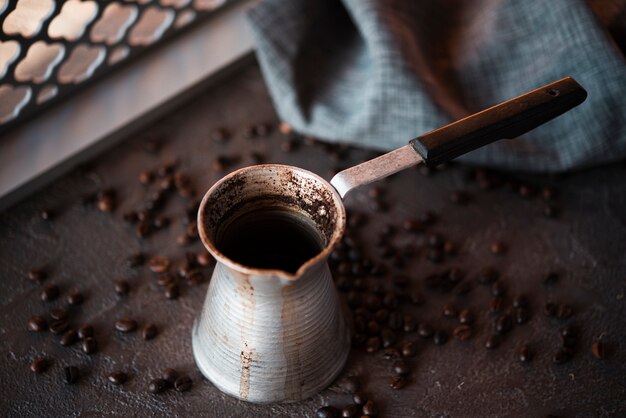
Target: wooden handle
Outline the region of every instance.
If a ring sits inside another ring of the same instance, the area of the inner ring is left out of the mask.
[[[567,77],[497,105],[411,140],[409,144],[421,155],[427,165],[432,166],[448,161],[468,152],[500,139],[511,139],[521,135],[549,121],[582,103],[587,98],[587,92],[572,77]]]

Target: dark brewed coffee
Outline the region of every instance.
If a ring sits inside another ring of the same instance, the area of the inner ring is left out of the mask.
[[[289,210],[273,209],[253,211],[242,215],[232,221],[218,237],[217,246],[219,250],[230,259],[248,267],[266,269],[276,269],[295,273],[302,264],[321,252],[322,248],[320,236],[311,222],[301,215]]]

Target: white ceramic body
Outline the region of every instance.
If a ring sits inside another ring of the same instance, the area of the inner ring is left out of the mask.
[[[205,376],[223,392],[243,400],[260,403],[298,401],[311,396],[328,386],[342,370],[350,350],[350,331],[326,260],[332,248],[342,236],[345,222],[345,213],[340,198],[326,181],[307,171],[285,166],[267,165],[246,168],[231,174],[211,188],[203,200],[199,213],[200,235],[206,247],[216,258],[217,262],[202,310],[194,325],[192,336],[194,357],[199,368]],[[240,265],[221,254],[214,243],[221,227],[230,218],[230,207],[265,192],[291,194],[307,201],[307,205],[302,205],[312,216],[321,213],[322,217],[333,216],[332,225],[317,216],[317,222],[326,228],[325,247],[320,254],[307,262],[294,275],[278,270],[255,269]],[[316,195],[304,196],[297,190],[303,186],[302,180],[310,186],[306,189],[317,188]],[[326,205],[320,210],[320,201]]]

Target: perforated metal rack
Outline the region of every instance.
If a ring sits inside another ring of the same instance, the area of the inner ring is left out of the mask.
[[[138,0],[134,1],[50,0],[0,0],[0,135],[23,120],[73,94],[87,84],[108,73],[147,50],[152,48],[194,23],[201,21],[225,4],[227,0]]]

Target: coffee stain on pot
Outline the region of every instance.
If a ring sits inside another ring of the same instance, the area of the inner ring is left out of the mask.
[[[302,399],[302,388],[304,384],[302,373],[302,367],[300,355],[300,351],[302,344],[302,335],[297,328],[291,327],[283,327],[282,338],[283,351],[287,362],[285,370],[298,370],[297,378],[291,380],[285,379],[284,390],[284,399]],[[283,324],[288,323],[287,318],[293,318],[296,313],[296,307],[297,299],[289,296],[292,286],[289,284],[283,287],[282,292],[283,303],[281,313],[281,321]]]
[[[243,317],[242,320],[251,327],[254,325],[254,309],[255,305],[254,288],[250,282],[249,275],[237,272],[232,272],[236,282],[236,291],[241,295],[241,304]],[[247,400],[249,395],[250,387],[250,376],[253,357],[254,347],[250,347],[245,334],[245,327],[241,326],[241,338],[243,345],[243,349],[240,353],[241,368],[239,390],[239,395],[242,399]]]
[[[241,361],[241,373],[239,389],[239,395],[242,399],[247,400],[249,395],[250,387],[250,374],[253,358],[253,351],[248,349],[248,343],[244,341],[245,350],[241,351],[240,355]]]

